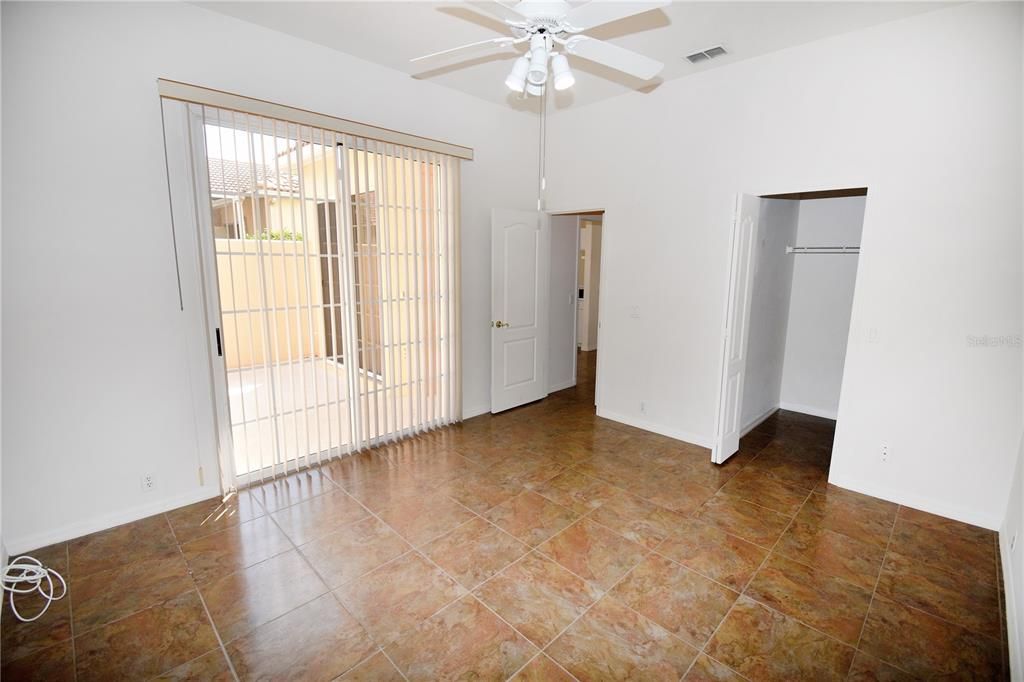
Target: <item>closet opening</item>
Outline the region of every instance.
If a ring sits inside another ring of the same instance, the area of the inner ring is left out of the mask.
[[[717,432],[712,459],[721,464],[739,451],[741,458],[775,459],[765,465],[779,466],[786,483],[801,486],[827,477],[842,388],[868,188],[842,189],[740,197],[734,231]]]

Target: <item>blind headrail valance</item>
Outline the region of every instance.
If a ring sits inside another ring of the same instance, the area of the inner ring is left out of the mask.
[[[473,149],[468,147],[349,120],[250,97],[166,79],[158,79],[159,95],[163,98],[206,105],[219,108],[266,117],[362,137],[374,140],[406,146],[469,160],[473,160]]]

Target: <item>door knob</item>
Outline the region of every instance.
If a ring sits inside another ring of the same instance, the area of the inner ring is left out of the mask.
[[[500,320],[496,322],[492,322],[492,326],[499,328],[506,327],[510,326],[510,324],[501,322]]]

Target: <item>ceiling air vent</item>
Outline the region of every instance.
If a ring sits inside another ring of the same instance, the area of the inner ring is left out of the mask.
[[[715,46],[702,51],[691,54],[686,57],[691,63],[698,63],[704,61],[726,54],[726,50],[721,46]]]

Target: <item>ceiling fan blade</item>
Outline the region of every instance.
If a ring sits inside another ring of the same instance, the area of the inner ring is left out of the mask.
[[[483,48],[494,46],[501,47],[507,47],[512,45],[515,39],[511,37],[500,37],[480,41],[436,52],[411,59],[410,62],[416,63],[449,56],[462,52],[478,52],[483,50]]]
[[[501,19],[505,23],[511,25],[521,25],[528,21],[527,17],[521,14],[509,6],[497,0],[476,0],[468,3],[471,8]]]
[[[670,5],[670,0],[607,2],[603,0],[592,0],[569,11],[563,20],[570,32],[578,33],[587,29],[638,14]]]
[[[644,80],[649,80],[659,73],[664,67],[663,63],[632,51],[607,42],[584,36],[579,35],[571,37],[566,43],[565,49],[569,54],[581,57],[612,68]]]

